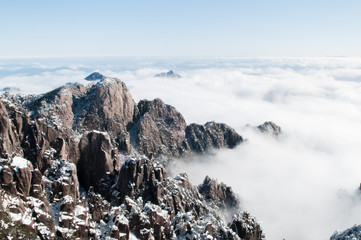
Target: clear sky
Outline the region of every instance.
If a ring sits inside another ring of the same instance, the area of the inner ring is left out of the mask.
[[[17,57],[53,57],[76,56],[235,56],[246,57],[269,56],[342,56],[361,57],[361,0],[241,0],[184,0],[180,1],[166,0],[140,0],[136,1],[106,0],[64,0],[60,1],[38,0],[21,0],[7,1],[0,2],[0,58]]]

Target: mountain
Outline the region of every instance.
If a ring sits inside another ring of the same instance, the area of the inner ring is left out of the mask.
[[[83,79],[86,79],[84,80],[91,81],[101,81],[105,79],[106,77],[98,72],[94,72]]]
[[[258,126],[257,127],[258,130],[263,133],[274,136],[274,137],[278,137],[282,132],[281,127],[277,125],[274,122],[268,121]]]
[[[167,72],[163,72],[155,75],[155,77],[171,78],[180,78],[182,77],[178,74],[174,72],[172,71],[174,70],[171,70]]]
[[[0,102],[0,207],[1,226],[0,236],[9,236],[15,239],[133,239],[246,239],[254,240],[265,239],[260,225],[249,213],[242,210],[239,198],[230,187],[206,175],[202,184],[194,187],[185,172],[173,178],[168,176],[165,164],[167,159],[178,159],[194,154],[206,154],[217,148],[234,148],[244,140],[235,130],[225,124],[212,122],[204,124],[187,124],[183,116],[172,106],[168,105],[159,99],[145,100],[135,103],[126,85],[121,80],[104,77],[101,81],[86,84],[68,84],[47,93],[37,96],[3,95]]]

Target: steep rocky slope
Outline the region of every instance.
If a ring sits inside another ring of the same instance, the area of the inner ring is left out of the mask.
[[[167,170],[157,159],[163,157],[181,157],[194,153],[204,153],[214,148],[233,147],[242,142],[243,138],[227,125],[212,122],[204,125],[187,125],[182,115],[173,107],[166,104],[159,99],[151,101],[143,100],[136,104],[124,83],[116,79],[105,78],[101,81],[89,83],[89,85],[69,84],[40,96],[4,96],[0,102],[0,203],[2,234],[18,232],[17,239],[34,239],[34,232],[41,239],[127,239],[131,238],[152,239],[263,239],[262,228],[249,213],[241,211],[238,197],[233,192],[231,188],[207,176],[199,187],[192,185],[185,173],[172,178],[167,175]]]

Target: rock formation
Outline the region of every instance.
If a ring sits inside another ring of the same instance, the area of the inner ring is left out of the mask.
[[[356,225],[352,227],[343,231],[338,231],[340,230],[335,231],[330,238],[330,240],[336,240],[361,239],[361,225]]]
[[[243,142],[243,138],[235,132],[235,130],[222,123],[209,122],[204,125],[194,124],[189,125],[186,129],[186,137],[189,144],[192,150],[203,153],[213,148],[222,148],[224,147],[233,148],[240,143]]]
[[[0,151],[1,157],[7,157],[7,155],[18,151],[20,146],[19,141],[16,137],[11,125],[10,118],[4,105],[0,100]]]
[[[268,121],[258,126],[257,127],[258,130],[263,133],[271,135],[277,137],[282,133],[281,128],[281,127],[270,121]]]
[[[93,72],[93,73],[89,75],[86,78],[85,76],[85,80],[90,81],[100,81],[105,80],[106,77],[98,72]]]
[[[170,78],[181,78],[181,76],[173,71],[174,70],[170,70],[167,72],[163,72],[155,75],[155,77]]]
[[[84,86],[79,84],[68,84],[43,95],[26,97],[6,95],[0,102],[0,213],[2,230],[0,236],[8,235],[20,239],[36,239],[35,233],[40,239],[128,239],[133,235],[140,239],[264,239],[260,226],[250,215],[242,213],[238,198],[229,186],[207,177],[199,187],[193,186],[184,172],[172,179],[167,174],[167,170],[158,160],[164,156],[171,157],[181,157],[194,152],[207,152],[213,148],[234,147],[244,140],[233,129],[224,124],[211,122],[204,125],[187,125],[182,115],[173,107],[158,99],[150,101],[143,100],[136,104],[124,83],[119,80],[106,78],[101,81]],[[236,214],[227,226],[228,214]]]
[[[167,105],[160,99],[156,99],[152,101],[143,100],[138,103],[138,107],[140,114],[140,120],[135,124],[137,133],[136,133],[139,152],[144,154],[151,158],[164,154],[167,155],[180,156],[190,150],[185,138],[186,123],[183,117],[174,107]]]
[[[89,189],[90,186],[96,186],[100,179],[104,177],[108,174],[113,174],[114,168],[117,164],[115,159],[113,163],[112,154],[113,149],[110,138],[108,134],[104,132],[99,132],[94,130],[94,131],[84,134],[80,141],[79,145],[80,153],[80,158],[78,162],[79,175],[81,182],[85,189]]]

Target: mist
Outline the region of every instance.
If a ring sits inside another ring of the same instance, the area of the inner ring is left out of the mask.
[[[203,124],[208,121],[225,122],[249,140],[232,150],[219,150],[213,155],[181,160],[177,161],[172,168],[173,173],[187,172],[193,184],[200,184],[206,175],[216,178],[230,186],[241,197],[243,210],[247,210],[261,222],[267,239],[328,239],[336,229],[342,230],[361,223],[361,198],[358,189],[361,179],[361,59],[339,58],[265,58],[246,59],[206,59],[175,60],[167,59],[160,62],[153,59],[140,60],[134,66],[121,69],[118,64],[110,63],[81,65],[77,64],[55,66],[42,65],[43,70],[26,74],[12,70],[5,64],[0,64],[1,71],[8,70],[7,74],[0,76],[0,88],[11,86],[20,86],[24,93],[41,93],[69,82],[77,81],[83,83],[83,78],[92,71],[99,70],[103,75],[120,78],[126,83],[135,100],[160,98],[183,114],[188,124],[194,122]],[[261,134],[249,128],[245,128],[246,123],[255,126],[266,121],[273,121],[282,128],[283,134],[276,138]],[[169,66],[174,66],[173,70],[181,75],[181,79],[154,78],[155,74],[169,70]],[[17,71],[25,66],[10,66]]]

